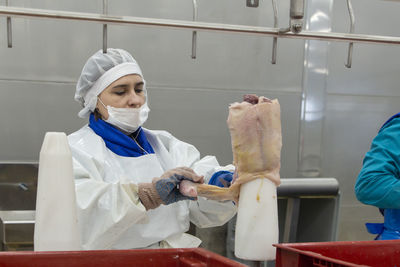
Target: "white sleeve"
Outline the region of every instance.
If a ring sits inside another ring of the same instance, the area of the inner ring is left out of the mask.
[[[196,173],[205,177],[205,183],[208,183],[209,180],[214,173],[221,170],[234,171],[234,165],[228,165],[224,167],[220,166],[215,156],[206,156],[200,159],[200,153],[194,146],[179,140],[172,136],[170,136],[169,151],[176,166],[186,166],[192,168]],[[237,208],[232,201],[219,202],[212,200],[208,200],[199,196],[197,201],[190,201],[189,210],[190,208],[190,219],[192,223],[201,228],[220,226],[229,221],[237,212]]]
[[[198,197],[197,202],[191,201],[189,206],[190,210],[190,220],[197,226],[201,228],[220,226],[224,224],[230,220],[237,212],[237,208],[232,201],[228,201],[220,202],[213,200],[208,200],[202,197]],[[208,183],[209,180],[214,173],[221,170],[234,171],[234,166],[230,165],[223,167],[219,166],[217,159],[213,156],[207,156],[193,163],[192,167],[195,172],[205,177],[205,183]]]
[[[71,147],[73,158],[73,165],[75,178],[76,194],[78,210],[78,219],[81,232],[82,245],[84,249],[90,250],[111,248],[114,244],[126,230],[136,223],[143,223],[147,220],[146,212],[137,195],[137,191],[127,189],[125,185],[118,183],[108,183],[103,180],[102,175],[104,163],[98,161],[83,151],[73,147]]]

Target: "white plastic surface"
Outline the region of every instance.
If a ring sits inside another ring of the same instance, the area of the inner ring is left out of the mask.
[[[52,132],[48,132],[45,136],[40,153],[37,194],[36,211],[34,238],[34,251],[56,251],[81,250],[81,245],[77,219],[75,189],[74,185],[71,153],[65,133]]]
[[[260,178],[244,184],[241,186],[240,193],[235,234],[235,256],[242,259],[258,261],[275,260],[276,249],[272,245],[278,242],[279,235],[278,222],[277,199],[276,187],[274,183],[268,179]]]

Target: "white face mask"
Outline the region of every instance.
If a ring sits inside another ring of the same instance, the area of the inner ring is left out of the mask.
[[[101,104],[107,109],[109,117],[105,121],[109,123],[126,132],[131,133],[135,132],[138,128],[144,124],[148,117],[148,114],[150,110],[147,104],[147,102],[139,108],[117,108],[109,106],[105,106],[103,102],[98,98]]]

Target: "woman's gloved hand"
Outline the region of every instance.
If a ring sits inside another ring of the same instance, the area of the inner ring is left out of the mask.
[[[190,180],[197,183],[204,183],[204,177],[198,175],[191,169],[187,167],[180,167],[166,171],[162,176],[158,178],[154,178],[151,183],[140,183],[138,186],[138,194],[141,201],[147,210],[156,208],[162,204],[166,205],[174,203],[181,200],[187,200],[185,199],[195,200],[195,197],[188,197],[181,194],[178,187],[181,181],[186,180]]]

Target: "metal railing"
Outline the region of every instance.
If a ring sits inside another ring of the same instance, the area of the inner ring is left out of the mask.
[[[178,20],[139,17],[106,15],[102,14],[74,12],[51,10],[35,9],[0,6],[0,16],[12,17],[33,18],[67,20],[94,22],[103,24],[134,25],[185,29],[197,31],[210,31],[248,34],[268,36],[283,38],[305,39],[316,40],[345,42],[400,45],[400,37],[360,34],[348,33],[320,32],[304,31],[297,33],[290,32],[277,28],[228,24],[210,23],[206,22]]]

